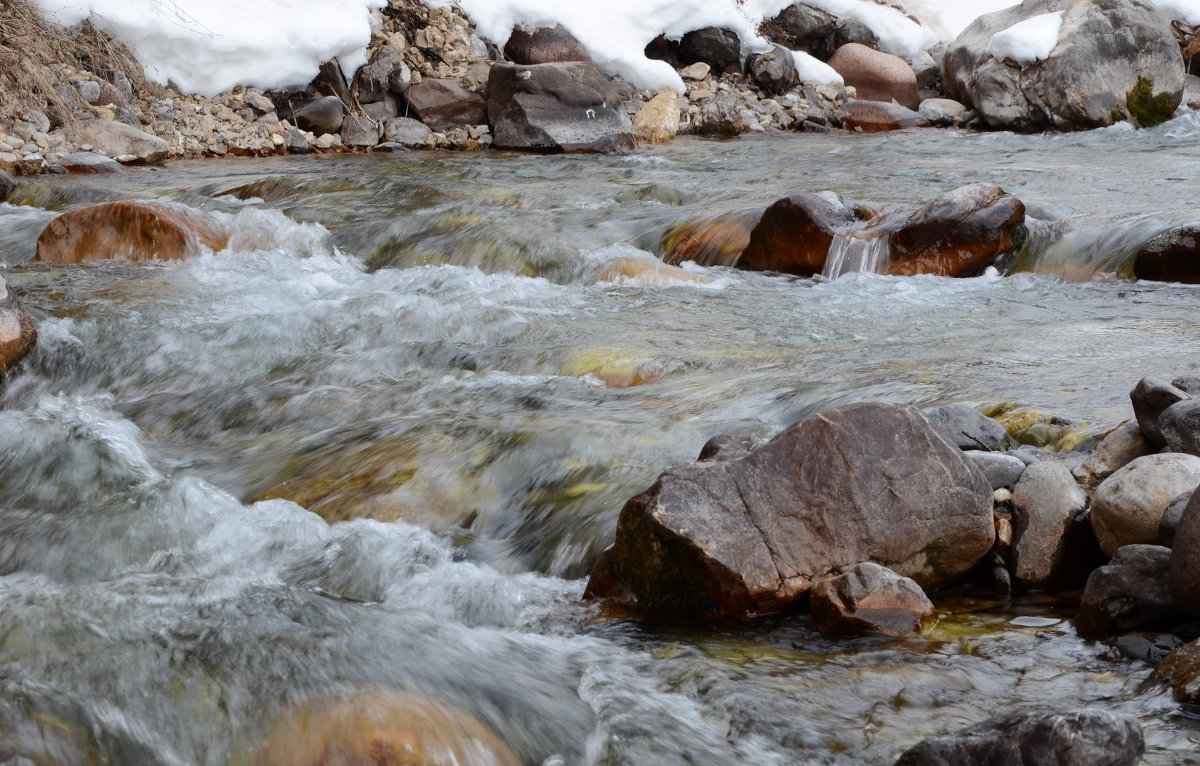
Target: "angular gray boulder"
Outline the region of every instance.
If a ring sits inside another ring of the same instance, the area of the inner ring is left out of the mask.
[[[981,766],[1135,766],[1146,748],[1140,723],[1131,716],[1100,710],[1085,710],[1070,712],[1025,713],[993,718],[948,736],[927,740],[906,751],[894,766],[942,766],[975,764]]]
[[[616,599],[641,610],[736,618],[796,609],[818,579],[866,560],[880,564],[930,590],[953,582],[969,571],[991,548],[994,538],[991,489],[983,475],[914,408],[866,402],[822,413],[789,427],[765,445],[737,459],[680,466],[665,472],[651,488],[628,502],[619,516],[615,542],[594,566],[586,597]]]
[[[635,131],[615,87],[595,64],[588,62],[565,62],[525,66],[499,63],[493,65],[489,77],[487,111],[496,147],[554,152],[626,152],[636,148]]]
[[[1081,584],[1086,570],[1083,562],[1095,548],[1090,526],[1082,515],[1088,498],[1062,463],[1047,460],[1035,463],[1027,468],[1013,490],[1013,543],[1010,568],[1015,585],[1027,589],[1045,589]]]
[[[1128,119],[1146,128],[1168,119],[1181,102],[1184,86],[1183,60],[1166,17],[1146,0],[1025,0],[1021,5],[978,17],[949,47],[941,65],[946,94],[972,108],[992,127],[1020,131],[1092,129]],[[1045,60],[1026,64],[996,58],[988,49],[993,36],[1019,22],[1045,13],[1064,12],[1056,44]]]
[[[1079,635],[1090,638],[1144,628],[1169,627],[1184,620],[1172,597],[1169,570],[1172,550],[1156,545],[1130,545],[1119,548],[1108,564],[1092,572],[1087,582],[1075,622]]]
[[[67,133],[72,142],[91,144],[96,150],[124,164],[155,164],[167,158],[170,148],[167,142],[161,138],[151,135],[124,123],[99,119],[81,122]]]
[[[1179,401],[1189,398],[1188,392],[1167,379],[1155,376],[1147,376],[1140,380],[1130,392],[1130,398],[1137,423],[1143,434],[1152,445],[1163,446],[1166,442],[1158,424],[1158,419],[1162,412]]]

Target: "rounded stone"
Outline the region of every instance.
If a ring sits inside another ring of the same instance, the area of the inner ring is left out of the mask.
[[[1200,483],[1200,457],[1175,453],[1144,455],[1114,473],[1097,487],[1093,500],[1091,517],[1094,533],[1102,551],[1110,556],[1123,545],[1155,543],[1158,539],[1160,523],[1167,507],[1180,493],[1195,489]]]

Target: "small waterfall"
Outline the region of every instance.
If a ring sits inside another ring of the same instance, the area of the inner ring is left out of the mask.
[[[867,238],[856,236],[856,232],[835,234],[829,248],[827,257],[821,274],[830,279],[835,279],[846,273],[859,271],[873,273],[883,273],[888,261],[890,250],[890,240],[886,235]]]

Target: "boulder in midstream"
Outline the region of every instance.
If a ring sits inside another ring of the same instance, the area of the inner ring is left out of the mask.
[[[154,259],[171,260],[187,257],[205,247],[214,251],[224,249],[227,244],[227,235],[197,212],[181,208],[137,202],[115,202],[86,207],[60,215],[48,224],[38,239],[35,261],[42,263],[78,263],[91,260],[116,259],[139,261]]]

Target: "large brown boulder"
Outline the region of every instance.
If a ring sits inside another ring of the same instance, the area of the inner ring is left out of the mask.
[[[487,104],[484,97],[451,80],[427,79],[408,87],[404,95],[409,111],[434,131],[444,131],[459,127],[487,124]]]
[[[36,343],[37,334],[30,316],[24,309],[14,292],[8,287],[4,278],[0,276],[0,374],[25,357]]]
[[[560,25],[552,27],[540,27],[531,32],[520,29],[514,29],[504,47],[504,54],[512,62],[519,65],[530,65],[574,61],[591,61],[591,56],[583,45],[567,30]]]
[[[1170,579],[1171,591],[1178,606],[1191,614],[1200,616],[1200,491],[1196,491],[1192,495],[1184,510],[1174,534],[1170,564]]]
[[[983,475],[914,408],[867,402],[818,414],[788,428],[765,445],[737,459],[691,464],[666,471],[650,489],[627,502],[619,517],[615,542],[595,565],[586,595],[592,598],[613,598],[641,610],[727,617],[741,617],[797,609],[816,581],[835,571],[867,560],[879,563],[931,590],[962,577],[989,551],[994,540],[991,489]]]
[[[910,216],[891,236],[891,256],[887,272],[894,275],[928,274],[953,277],[970,276],[980,271],[1000,257],[1015,250],[1024,239],[1025,206],[1022,202],[999,187],[987,184],[970,184],[953,190],[928,202]]]
[[[914,111],[919,105],[916,75],[911,66],[901,58],[857,43],[848,43],[838,48],[827,63],[843,78],[845,85],[855,87],[857,99],[869,101],[894,102]]]
[[[51,221],[38,238],[35,261],[45,263],[68,264],[93,260],[122,259],[131,261],[180,259],[195,253],[203,246],[215,251],[227,246],[227,235],[196,213],[178,208],[135,202],[115,202],[91,206],[66,213]]]
[[[293,708],[275,723],[253,761],[256,766],[323,766],[369,764],[373,766],[518,766],[522,762],[490,729],[463,711],[413,693],[369,690],[348,698]]]
[[[749,242],[737,264],[740,269],[756,271],[771,271],[808,276],[821,273],[835,235],[873,218],[874,212],[862,206],[850,204],[831,192],[803,194],[778,200],[767,209],[751,233]]]
[[[1139,249],[1134,258],[1134,275],[1137,279],[1190,284],[1200,284],[1200,224],[1191,224],[1170,229],[1152,238]]]
[[[625,152],[636,148],[635,131],[615,87],[597,66],[589,62],[567,62],[525,66],[499,63],[493,65],[489,76],[487,109],[496,147],[556,152]]]

